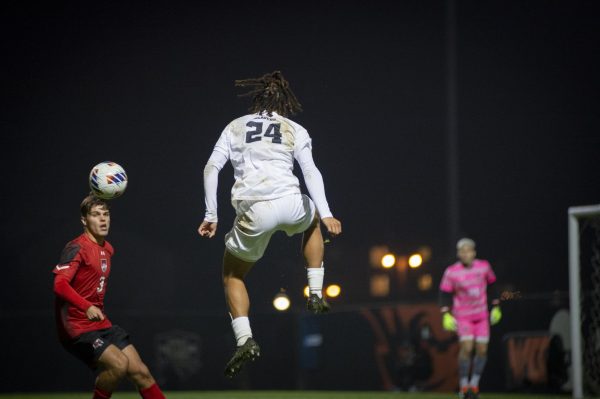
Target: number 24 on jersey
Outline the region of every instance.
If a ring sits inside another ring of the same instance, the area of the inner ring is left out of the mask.
[[[280,132],[280,123],[273,123],[269,124],[266,130],[263,135],[263,123],[261,122],[249,121],[246,126],[254,129],[246,132],[246,143],[250,143],[260,141],[262,140],[262,137],[267,137],[272,139],[272,143],[281,144],[282,142],[282,136]]]

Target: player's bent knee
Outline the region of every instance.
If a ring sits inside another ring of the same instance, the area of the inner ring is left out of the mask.
[[[139,362],[129,368],[128,373],[128,377],[139,385],[145,385],[143,384],[154,380],[147,366],[143,362]]]
[[[110,345],[104,352],[100,357],[98,364],[101,368],[111,372],[115,376],[121,377],[125,376],[129,367],[129,360],[126,355],[122,353],[119,349],[112,345]]]
[[[136,365],[135,369],[136,373],[141,376],[145,377],[149,377],[150,376],[150,372],[148,367],[142,362],[140,362]]]
[[[128,358],[124,355],[121,354],[120,356],[116,356],[113,360],[109,365],[109,366],[113,372],[117,373],[121,376],[125,376],[129,367],[129,362]]]
[[[116,356],[110,359],[110,361],[103,364],[103,368],[111,374],[115,379],[120,379],[126,376],[128,371],[129,363],[127,357],[123,355],[124,356]]]

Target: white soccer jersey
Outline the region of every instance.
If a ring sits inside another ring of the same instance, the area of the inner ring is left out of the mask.
[[[304,127],[274,112],[269,117],[266,113],[245,115],[233,121],[225,128],[216,144],[205,169],[206,221],[216,221],[216,176],[228,158],[233,165],[235,181],[231,191],[231,200],[267,200],[300,193],[299,181],[293,173],[294,159],[299,162],[310,194],[322,218],[331,216],[325,197],[322,178],[312,159],[312,151],[311,139]]]
[[[298,124],[273,112],[272,117],[265,114],[252,114],[241,117],[231,122],[223,131],[214,149],[221,152],[229,158],[234,169],[235,182],[231,192],[232,200],[263,200],[272,199],[295,193],[300,193],[299,182],[296,176],[292,173],[294,164],[294,154],[305,146],[311,147],[311,140],[306,130]]]

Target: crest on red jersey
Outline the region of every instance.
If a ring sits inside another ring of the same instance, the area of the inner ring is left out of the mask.
[[[101,269],[103,273],[105,273],[107,269],[107,260],[105,259],[101,259]]]

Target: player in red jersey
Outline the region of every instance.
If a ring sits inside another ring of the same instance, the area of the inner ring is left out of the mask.
[[[109,399],[122,378],[126,377],[134,383],[143,399],[165,399],[163,394],[133,345],[129,341],[129,334],[117,325],[113,325],[104,312],[104,297],[111,268],[111,257],[114,251],[110,243],[105,239],[108,234],[110,225],[110,215],[108,203],[91,195],[84,199],[81,205],[81,220],[84,231],[81,235],[68,243],[61,254],[61,259],[54,269],[54,290],[56,297],[56,319],[59,338],[66,350],[85,363],[92,369],[98,371],[93,399]]]

